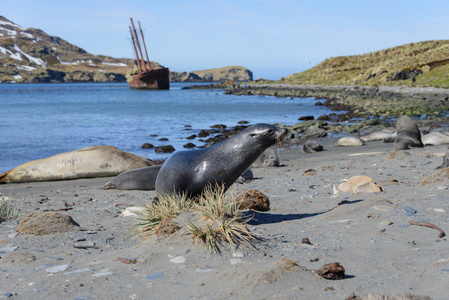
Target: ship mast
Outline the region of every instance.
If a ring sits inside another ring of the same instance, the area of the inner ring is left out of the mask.
[[[138,23],[142,39],[142,41],[146,55],[148,67],[149,70],[151,70],[150,60],[149,59],[147,50],[146,45],[144,38],[143,32],[141,28],[140,21],[138,21]]]
[[[136,46],[135,41],[135,39],[131,29],[131,26],[129,26],[131,36],[133,44],[133,46],[136,56],[136,60],[138,67],[140,71],[141,74],[142,72],[142,67],[141,67],[138,55]]]
[[[130,18],[134,34],[136,41],[137,47],[139,51],[141,59],[141,63],[145,69],[145,71],[148,71],[148,69],[144,62],[144,61],[140,45],[139,39],[137,33],[137,32],[134,25],[133,20],[134,19]]]

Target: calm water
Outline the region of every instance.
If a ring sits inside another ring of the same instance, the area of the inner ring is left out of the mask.
[[[130,90],[127,84],[0,84],[0,173],[29,161],[94,145],[110,145],[122,150],[153,159],[162,159],[168,155],[157,154],[152,150],[139,148],[146,142],[156,146],[171,144],[178,150],[184,150],[182,146],[188,142],[192,142],[199,146],[204,144],[196,140],[185,140],[188,136],[215,124],[236,125],[238,121],[245,120],[251,123],[273,123],[294,124],[301,115],[317,116],[331,112],[327,108],[313,105],[317,100],[296,98],[280,98],[264,96],[245,96],[225,95],[220,90],[181,90],[186,84],[172,84],[170,91],[144,91]],[[192,125],[192,131],[186,131],[185,125]],[[159,141],[160,136],[168,138],[168,142]],[[149,137],[155,133],[159,137]]]

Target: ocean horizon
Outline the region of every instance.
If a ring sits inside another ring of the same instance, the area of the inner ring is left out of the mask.
[[[152,149],[141,149],[143,143],[149,143],[155,146],[172,145],[177,151],[186,150],[183,145],[191,142],[198,146],[205,145],[200,140],[186,140],[189,135],[196,134],[202,129],[209,129],[211,125],[222,124],[231,127],[238,125],[238,121],[246,121],[250,124],[263,123],[279,123],[289,125],[299,122],[298,117],[309,115],[318,116],[331,113],[330,108],[314,105],[320,99],[304,98],[279,98],[271,96],[240,96],[223,94],[223,90],[197,89],[182,89],[199,83],[171,83],[170,90],[133,90],[125,83],[66,83],[62,84],[0,84],[0,103],[1,111],[0,134],[0,174],[30,161],[95,145],[110,145],[122,150],[155,160],[166,159],[170,154],[158,154]],[[164,137],[169,141],[159,141]]]

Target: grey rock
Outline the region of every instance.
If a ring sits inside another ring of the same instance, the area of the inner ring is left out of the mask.
[[[55,273],[59,272],[64,271],[70,268],[70,266],[68,265],[58,265],[60,266],[56,266],[45,269],[46,272],[49,273]]]
[[[160,278],[163,278],[164,276],[165,275],[161,272],[156,272],[154,273],[149,275],[145,277],[148,280],[156,280]]]
[[[402,211],[408,216],[416,214],[418,212],[415,209],[410,206],[407,206],[403,208]]]

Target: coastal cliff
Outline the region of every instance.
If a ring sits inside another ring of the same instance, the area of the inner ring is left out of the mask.
[[[199,71],[185,72],[170,72],[170,81],[175,82],[215,82],[238,81],[253,81],[253,75],[251,71],[241,66],[227,66],[229,67],[218,68]]]
[[[75,45],[69,43],[61,38],[49,35],[40,29],[25,28],[12,22],[4,17],[0,16],[0,83],[38,83],[89,82],[126,82],[126,76],[135,66],[135,60],[127,58],[117,58],[101,55],[94,55]],[[172,72],[176,81],[188,82],[233,80],[242,81],[252,80],[252,72],[242,67],[227,67],[210,70],[189,72]],[[162,67],[159,63],[151,61],[151,68],[157,69]]]

